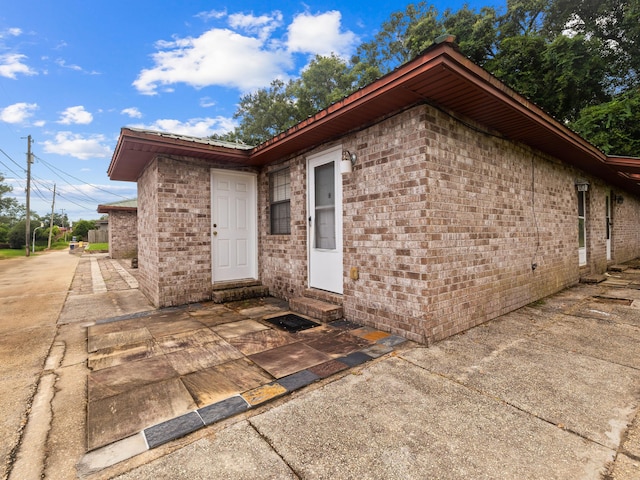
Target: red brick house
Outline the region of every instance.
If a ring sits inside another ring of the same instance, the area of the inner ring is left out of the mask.
[[[222,287],[258,280],[272,295],[289,300],[294,308],[304,309],[306,297],[315,297],[341,306],[346,319],[395,333],[423,343],[439,340],[539,299],[578,282],[582,275],[603,273],[609,265],[640,257],[640,160],[632,158],[609,157],[460,54],[453,43],[444,40],[410,62],[256,148],[123,127],[108,173],[111,179],[138,182],[138,252],[141,290],[159,307],[210,299]]]
[[[112,203],[99,205],[97,209],[98,213],[109,214],[109,219],[108,240],[110,257],[114,259],[120,259],[133,258],[137,256],[138,243],[137,240],[137,199],[131,199]]]

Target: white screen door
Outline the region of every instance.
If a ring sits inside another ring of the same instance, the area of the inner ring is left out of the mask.
[[[587,264],[586,228],[586,195],[584,191],[578,191],[578,247],[579,265],[582,266]]]
[[[605,224],[606,230],[606,255],[607,261],[612,260],[611,237],[611,228],[612,224],[611,219],[611,201],[613,197],[612,193],[608,193],[606,196],[606,207],[605,205],[606,210],[605,214],[606,216],[606,226]]]
[[[211,169],[212,213],[212,283],[244,279],[255,279],[257,270],[256,183],[256,175],[245,173]]]
[[[308,210],[309,232],[308,236],[309,254],[309,287],[341,294],[343,293],[342,196],[342,186],[340,169],[341,147],[338,147],[308,158]]]

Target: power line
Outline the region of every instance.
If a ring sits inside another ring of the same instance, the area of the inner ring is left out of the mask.
[[[22,170],[23,170],[23,174],[27,172],[9,156],[4,150],[0,149],[0,152],[5,155],[8,159],[16,165]],[[0,165],[1,164],[10,172],[16,177],[20,178],[20,175],[18,174],[9,167],[3,162],[0,161]]]
[[[73,179],[91,187],[109,194],[118,197],[125,199],[129,199],[130,197],[123,196],[112,192],[102,188],[98,186],[84,181],[50,164],[39,157],[35,155],[34,156],[50,169],[55,170]]]
[[[93,208],[89,208],[84,205],[82,205],[73,201],[67,197],[62,194],[58,192],[57,195],[59,197],[64,199],[68,202],[73,204],[85,210],[94,212],[95,211]]]
[[[75,202],[69,197],[57,190],[56,195],[59,197],[64,199],[70,203],[72,203],[77,206],[89,211],[93,211],[93,209],[80,204]],[[31,177],[35,184],[36,180],[40,185],[40,187],[52,192],[52,188],[46,185],[42,179],[36,179],[35,177]],[[99,203],[94,199],[80,191],[84,195],[93,203]],[[48,201],[48,199],[44,198],[40,194],[40,198],[45,201]],[[38,193],[42,194],[41,193],[38,189]]]
[[[96,201],[95,199],[84,192],[75,185],[69,182],[59,175],[54,172],[56,171],[50,170],[61,179],[64,182],[72,188],[76,190],[82,195],[86,197],[88,199],[93,202],[97,202]]]

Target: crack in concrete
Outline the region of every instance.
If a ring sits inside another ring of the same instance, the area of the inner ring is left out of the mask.
[[[293,468],[293,467],[283,456],[276,448],[267,436],[263,435],[258,429],[251,421],[251,419],[247,419],[248,424],[256,433],[272,450],[298,479],[303,479],[302,475]]]

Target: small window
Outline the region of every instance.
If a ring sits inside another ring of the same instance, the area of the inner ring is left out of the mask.
[[[289,167],[269,174],[270,194],[270,205],[271,235],[277,235],[290,234],[291,230],[290,225],[290,174]]]

